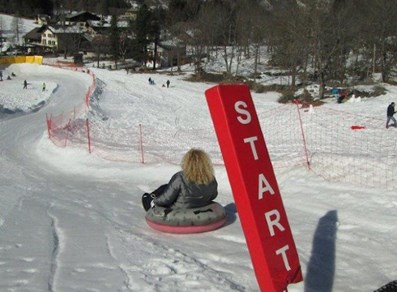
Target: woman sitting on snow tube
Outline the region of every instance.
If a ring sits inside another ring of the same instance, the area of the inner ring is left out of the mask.
[[[181,165],[182,170],[173,175],[168,184],[163,185],[150,194],[144,194],[142,200],[145,210],[147,211],[146,218],[148,225],[155,229],[167,232],[178,233],[190,233],[208,231],[221,227],[226,222],[226,213],[224,208],[219,204],[213,201],[218,195],[217,187],[218,185],[215,177],[212,163],[209,157],[204,151],[197,149],[191,149],[184,155]]]

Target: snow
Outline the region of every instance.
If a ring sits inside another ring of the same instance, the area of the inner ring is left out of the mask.
[[[9,74],[5,74],[8,77],[2,77],[5,79],[10,76],[11,80],[7,80],[7,91],[0,92],[0,104],[10,112],[27,112],[32,111],[41,107],[50,98],[51,94],[56,88],[57,84],[55,83],[46,83],[45,91],[43,88],[43,82],[36,80],[27,80],[27,89],[22,90],[24,83],[20,78],[16,78],[12,77],[12,73],[17,74],[13,71],[9,72],[13,68],[9,68],[5,71]]]
[[[2,37],[6,38],[6,41],[2,43],[2,47],[0,47],[0,52],[6,52],[12,44],[16,44],[23,45],[23,35],[32,30],[36,27],[40,27],[40,25],[36,24],[33,20],[24,18],[19,18],[18,23],[19,40],[16,40],[16,30],[15,17],[8,15],[0,13],[0,28]]]
[[[252,265],[224,166],[216,164],[215,169],[219,185],[218,202],[225,206],[228,214],[227,224],[222,228],[211,232],[191,235],[176,235],[160,233],[151,229],[146,225],[140,199],[143,192],[151,191],[168,180],[180,167],[175,163],[160,162],[143,164],[135,162],[106,160],[82,147],[57,147],[47,137],[46,115],[57,114],[71,110],[83,101],[84,94],[92,81],[88,74],[41,65],[15,64],[3,69],[3,80],[0,84],[0,103],[6,113],[0,114],[0,268],[0,290],[5,291],[259,291]],[[397,199],[394,191],[380,187],[370,188],[349,183],[329,182],[302,167],[275,168],[279,186],[299,255],[305,281],[288,287],[291,292],[372,291],[397,278],[397,226]],[[165,130],[157,139],[168,141],[167,129],[193,130],[213,128],[203,92],[215,84],[184,81],[187,75],[153,74],[128,74],[124,71],[109,71],[90,67],[102,88],[97,105],[91,109],[91,117],[98,118],[98,122],[121,131],[142,124],[155,129]],[[382,128],[387,105],[396,98],[397,87],[384,85],[388,91],[384,96],[340,104],[331,101],[323,106],[354,114],[363,114],[382,120]],[[278,106],[278,94],[270,92],[261,94],[252,93],[258,116]],[[191,141],[173,135],[174,143],[181,145],[174,155],[180,159],[184,151],[191,147]],[[202,141],[206,151],[216,154],[216,140]],[[380,155],[385,141],[379,141],[379,152],[371,155]],[[161,87],[168,78],[171,82],[170,88]],[[155,80],[156,85],[148,85],[149,76]],[[22,89],[24,80],[29,81],[28,89]],[[16,76],[9,80],[4,79],[13,72]],[[46,91],[42,91],[42,82],[47,84]],[[347,150],[351,141],[345,140]],[[108,151],[113,152],[112,145],[108,145]],[[163,149],[158,146],[159,155]]]
[[[108,161],[88,152],[84,147],[57,147],[49,140],[46,132],[45,115],[70,110],[75,104],[80,103],[91,80],[88,74],[41,65],[15,64],[5,69],[7,73],[14,72],[14,79],[1,82],[1,103],[11,111],[26,111],[23,115],[5,115],[1,121],[1,147],[0,232],[0,287],[6,291],[193,291],[259,291],[224,166],[216,166],[216,173],[219,183],[219,196],[217,201],[226,206],[229,218],[226,226],[213,232],[191,235],[173,235],[156,232],[146,225],[140,199],[143,192],[152,190],[169,179],[179,166],[168,163],[145,164]],[[300,258],[305,282],[288,286],[290,291],[371,291],[396,278],[396,212],[397,200],[394,192],[379,188],[366,188],[326,181],[303,168],[296,167],[276,170],[277,178]],[[133,126],[139,123],[162,127],[179,127],[194,128],[212,126],[203,91],[215,85],[184,81],[185,76],[157,74],[133,74],[90,68],[106,85],[99,99],[101,109],[108,117],[108,123],[115,127]],[[343,111],[359,112],[358,107],[368,115],[382,115],[391,94],[356,103],[343,103]],[[252,93],[258,112],[277,106],[277,93],[258,94]],[[31,84],[27,90],[22,89],[22,83],[26,78]],[[41,92],[41,82],[47,82],[47,91]],[[149,76],[157,81],[157,85],[148,85]],[[161,86],[168,78],[171,82],[171,88]],[[37,112],[28,110],[43,105]],[[188,147],[188,141],[179,141]]]

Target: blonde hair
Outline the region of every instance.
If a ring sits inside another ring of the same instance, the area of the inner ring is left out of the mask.
[[[208,184],[215,179],[213,166],[211,160],[207,154],[203,150],[192,148],[185,154],[182,160],[181,164],[182,170],[186,178],[191,182],[199,184]]]

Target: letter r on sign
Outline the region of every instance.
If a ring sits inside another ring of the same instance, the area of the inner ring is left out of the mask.
[[[280,223],[280,212],[279,214],[278,210],[272,210],[270,211],[265,213],[265,216],[266,220],[269,230],[271,236],[274,236],[275,234],[274,227],[276,226],[280,231],[284,231],[285,229]],[[271,218],[272,216],[273,218],[273,219]]]

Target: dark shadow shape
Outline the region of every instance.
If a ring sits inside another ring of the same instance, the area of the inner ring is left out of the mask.
[[[332,292],[335,270],[335,247],[337,228],[337,223],[338,219],[336,210],[329,211],[329,212],[320,219],[314,235],[312,249],[311,257],[309,261],[304,283],[304,292]]]
[[[397,280],[390,282],[387,284],[374,291],[375,292],[396,292],[397,290]]]
[[[224,207],[226,212],[226,216],[227,216],[226,222],[224,226],[230,225],[234,223],[236,221],[237,217],[236,215],[237,211],[235,204],[236,203],[231,203],[225,206]]]

